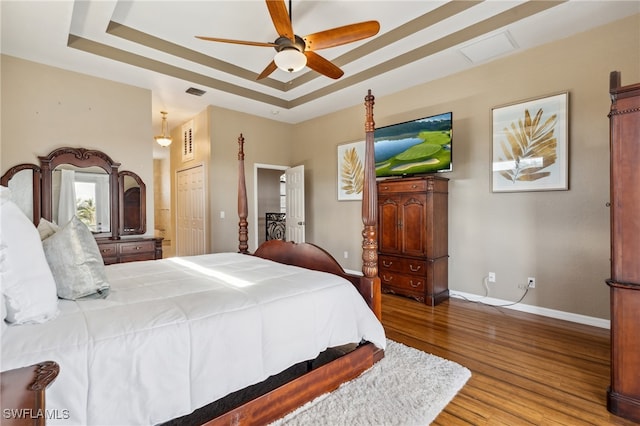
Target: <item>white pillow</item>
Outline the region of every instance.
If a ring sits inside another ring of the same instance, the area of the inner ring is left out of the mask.
[[[11,200],[11,191],[8,187],[2,186],[0,186],[0,203],[2,203],[2,204],[6,201]]]
[[[6,305],[5,299],[3,294],[0,294],[0,298],[1,322],[0,333],[5,331],[4,330],[8,327],[8,323],[6,321],[7,314]]]
[[[41,240],[44,240],[54,234],[59,230],[59,226],[57,224],[50,222],[43,218],[41,218],[38,224],[37,229],[39,233]]]
[[[39,234],[32,222],[27,218],[17,205],[11,201],[7,195],[10,191],[5,187],[0,187],[0,244],[6,246],[5,255],[0,258],[0,279],[6,305],[8,322],[17,324],[45,322],[55,317],[58,313],[58,303],[55,282],[44,255]]]
[[[45,255],[54,277],[57,289],[57,294],[60,298],[73,300],[92,295],[99,297],[106,297],[110,287],[106,277],[104,262],[94,237],[86,225],[75,216],[68,223],[42,242]]]
[[[7,322],[5,321],[7,317],[7,312],[5,299],[4,294],[0,292],[0,312],[1,330],[4,331],[7,326]],[[2,273],[7,265],[5,260],[7,252],[7,246],[0,242],[0,276],[1,274],[3,279],[4,275]]]

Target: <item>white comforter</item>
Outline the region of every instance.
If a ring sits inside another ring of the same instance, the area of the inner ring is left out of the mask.
[[[1,371],[48,360],[58,361],[62,370],[47,392],[47,407],[52,418],[49,423],[95,425],[156,424],[188,413],[231,392],[261,381],[298,362],[314,358],[326,348],[365,339],[382,348],[386,345],[383,328],[351,284],[337,276],[284,265],[251,256],[230,253],[208,255],[113,265],[106,267],[112,290],[108,298],[75,302],[60,300],[60,316],[46,324],[11,326],[2,333]]]

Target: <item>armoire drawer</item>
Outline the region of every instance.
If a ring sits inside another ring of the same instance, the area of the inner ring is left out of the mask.
[[[391,180],[388,182],[383,181],[378,183],[378,193],[384,193],[388,192],[391,193],[416,192],[425,192],[427,187],[427,182],[424,180],[407,180],[403,181],[395,180]]]
[[[387,271],[392,271],[407,274],[413,274],[422,275],[426,274],[427,268],[427,261],[423,260],[408,258],[397,257],[393,256],[379,255],[378,265],[380,273]]]
[[[407,275],[390,272],[381,272],[380,275],[382,286],[388,285],[400,289],[404,289],[412,291],[420,291],[424,292],[426,277],[422,276]]]

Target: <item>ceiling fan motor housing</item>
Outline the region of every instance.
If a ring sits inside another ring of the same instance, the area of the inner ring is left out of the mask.
[[[282,51],[286,49],[293,49],[297,50],[302,53],[304,53],[306,46],[305,41],[299,36],[295,35],[295,42],[286,37],[280,37],[273,42],[278,45],[273,48],[278,52]]]

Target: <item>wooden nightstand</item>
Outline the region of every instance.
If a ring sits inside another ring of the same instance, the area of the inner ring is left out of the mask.
[[[46,361],[31,366],[0,372],[0,397],[1,419],[0,423],[4,426],[11,425],[45,425],[47,418],[64,418],[60,416],[69,415],[63,410],[55,410],[55,413],[47,411],[45,407],[45,390],[55,379],[59,372],[59,365],[52,361]]]

